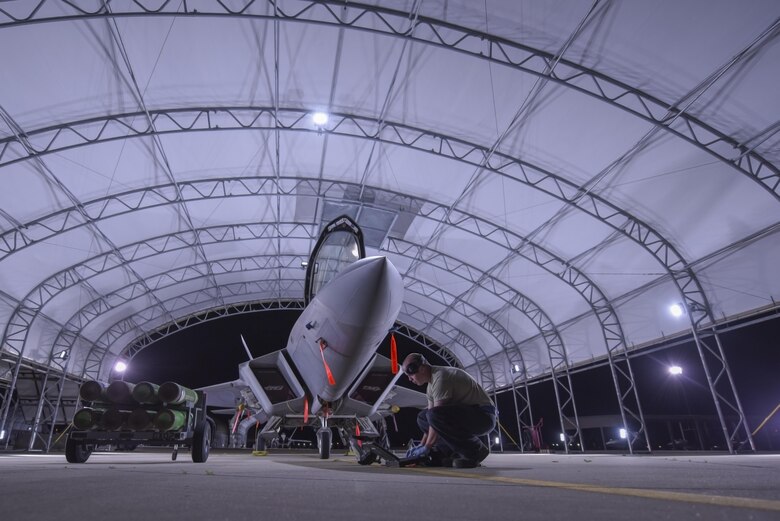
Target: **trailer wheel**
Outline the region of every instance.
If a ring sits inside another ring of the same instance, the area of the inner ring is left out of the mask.
[[[192,460],[196,463],[203,463],[208,459],[210,446],[211,430],[207,422],[203,421],[196,426],[193,437],[192,452]]]
[[[92,452],[92,446],[83,445],[68,437],[66,442],[65,453],[67,462],[72,463],[86,463]]]

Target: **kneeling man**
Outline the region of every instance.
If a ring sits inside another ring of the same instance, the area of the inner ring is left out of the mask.
[[[496,410],[484,389],[464,370],[452,367],[430,365],[422,354],[414,353],[404,359],[403,370],[412,383],[420,386],[428,384],[427,391],[428,408],[421,411],[418,416],[418,425],[424,433],[420,446],[414,448],[407,453],[407,457],[419,457],[430,456],[430,464],[466,468],[474,468],[489,455],[489,448],[478,438],[493,431],[496,424]]]

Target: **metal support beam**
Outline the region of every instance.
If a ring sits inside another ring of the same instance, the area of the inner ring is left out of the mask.
[[[485,161],[490,151],[477,145],[406,126],[385,122],[386,136],[372,136],[362,129],[371,127],[367,125],[360,126],[360,117],[342,115],[340,121],[335,121],[330,132],[374,139],[383,139],[388,142],[453,158],[468,164],[480,165],[508,179],[529,185],[576,207],[615,229],[640,245],[666,268],[681,289],[692,282],[702,294],[699,281],[671,243],[643,222],[596,195],[562,178],[528,163],[493,152],[489,160]],[[242,120],[232,114],[229,109],[223,109],[226,122],[215,123],[217,117],[201,118],[202,111],[196,109],[194,117],[191,109],[177,115],[189,114],[184,118],[189,122],[176,124],[176,128],[190,130],[203,127],[204,123],[209,127],[229,128],[231,123],[242,128],[269,128],[268,122],[264,123],[270,116],[269,109],[261,109],[251,118]],[[610,356],[616,358],[611,365],[618,395],[635,395],[633,409],[639,410],[641,405],[634,389],[633,377],[628,359],[619,354],[620,348],[610,349]],[[292,109],[288,112],[276,108],[273,119],[284,117],[288,129],[309,130],[303,122],[305,113]],[[622,336],[622,331],[616,332],[612,326],[605,331],[605,339],[614,339],[615,335]],[[17,244],[15,237],[3,237],[6,244]],[[218,194],[221,190],[219,180],[211,186]],[[491,224],[482,228],[495,230],[500,233],[501,229]],[[637,412],[629,415],[639,420],[642,415]],[[24,245],[24,237],[18,237],[18,244]],[[608,310],[600,315],[612,315]],[[623,347],[626,342],[617,340]],[[275,122],[273,128],[279,127]]]
[[[583,446],[573,390],[568,370],[569,366],[568,358],[563,341],[555,325],[539,306],[529,298],[490,274],[485,272],[474,266],[429,247],[425,248],[401,239],[387,237],[386,246],[388,252],[411,259],[422,259],[427,265],[437,267],[474,285],[478,283],[480,287],[490,292],[505,302],[505,306],[515,308],[524,314],[539,330],[546,345],[550,367],[552,373],[561,429],[574,431],[570,438]],[[522,354],[515,344],[511,350],[504,348],[507,355],[513,352],[517,353],[523,367],[523,373],[528,374]],[[457,302],[468,302],[459,294],[445,309],[451,309]],[[438,313],[428,320],[429,327],[440,319],[443,313]],[[514,364],[510,358],[509,364],[510,372],[514,373]],[[515,379],[511,379],[513,387]]]
[[[595,301],[604,302],[603,295],[599,290],[594,291],[592,283],[572,266],[564,267],[567,263],[510,231],[503,229],[475,216],[459,211],[452,211],[446,224],[466,231],[500,245],[510,250],[517,250],[516,244],[524,244],[523,250],[517,252],[573,287],[593,305]],[[193,192],[189,192],[191,197],[198,198],[237,196],[241,194],[241,187],[245,189],[247,194],[276,193],[267,183],[273,183],[273,179],[263,178],[256,180],[244,178],[231,183],[230,192],[227,186],[228,180],[223,179],[192,183]],[[292,178],[294,187],[286,187],[290,194],[295,194],[300,186],[308,185],[308,193],[317,193],[322,197],[328,197],[331,192],[335,191],[340,195],[350,183]],[[425,205],[426,214],[422,216],[436,220],[444,208],[435,202],[390,192],[390,197],[396,197],[404,203],[411,199]],[[603,309],[596,313],[601,322],[611,326],[603,330],[615,330],[614,324],[608,322],[614,314],[610,307],[601,305]],[[138,203],[139,199],[134,197],[135,205],[125,206],[133,209],[146,204],[141,197],[142,203]],[[146,190],[155,190],[158,195],[166,188],[160,187]],[[155,206],[161,204],[162,197],[152,202]],[[108,217],[111,212],[106,212],[101,218]],[[129,193],[118,196],[130,197]],[[101,211],[108,207],[103,204]],[[137,191],[133,191],[134,196],[138,195]],[[618,326],[616,331],[622,332]],[[438,222],[442,222],[440,216]]]
[[[199,2],[196,9],[188,9],[187,4],[142,0],[120,5],[82,6],[75,2],[60,3],[56,10],[45,9],[55,0],[40,0],[23,12],[0,8],[0,30],[33,23],[72,22],[80,20],[175,16],[272,20],[277,35],[279,22],[304,23],[370,33],[450,50],[469,57],[494,63],[550,81],[624,111],[684,140],[744,174],[780,199],[780,170],[757,152],[749,140],[742,142],[721,132],[677,107],[638,89],[578,63],[557,57],[551,53],[471,28],[461,26],[431,17],[381,6],[352,3],[346,9],[341,1],[301,0],[295,3],[294,10],[286,11],[274,0],[255,0],[236,10],[218,0]],[[416,21],[410,29],[409,19]]]

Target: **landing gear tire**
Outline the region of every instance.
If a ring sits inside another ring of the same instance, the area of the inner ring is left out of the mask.
[[[330,455],[331,447],[331,430],[328,428],[324,429],[320,429],[317,433],[317,436],[319,444],[319,453],[320,459],[329,459]]]
[[[210,446],[211,430],[207,422],[203,420],[195,429],[193,438],[192,453],[192,460],[196,463],[203,463],[208,459]]]
[[[66,442],[65,453],[67,462],[72,463],[86,463],[92,452],[92,447],[78,443],[69,437]]]

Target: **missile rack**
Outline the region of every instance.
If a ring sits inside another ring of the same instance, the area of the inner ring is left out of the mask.
[[[160,386],[147,382],[142,382],[136,385],[117,380],[107,387],[97,381],[88,381],[81,386],[80,395],[84,406],[75,413],[72,428],[66,442],[66,458],[69,463],[85,463],[95,448],[101,445],[113,445],[122,450],[134,450],[138,445],[162,447],[172,447],[172,460],[176,460],[180,447],[190,448],[193,462],[202,463],[208,459],[212,430],[209,420],[206,415],[206,394],[201,391],[195,391],[169,381]]]

